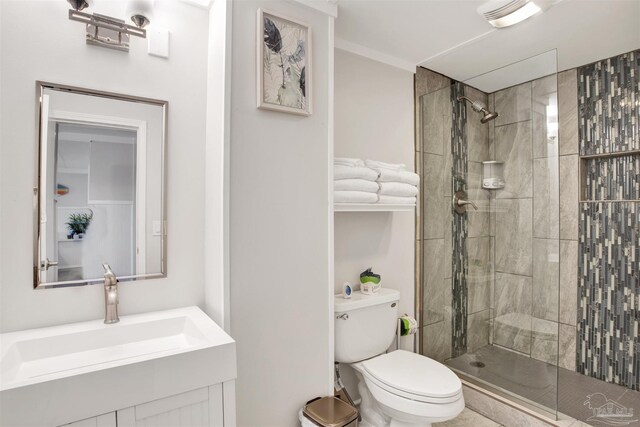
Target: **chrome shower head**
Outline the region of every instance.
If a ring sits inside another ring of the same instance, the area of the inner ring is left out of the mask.
[[[485,114],[481,119],[481,123],[486,123],[498,117],[500,115],[496,112],[489,112],[488,110],[484,109],[483,109]]]
[[[473,100],[463,95],[457,95],[457,101],[467,101],[470,103],[473,110],[484,114],[483,118],[481,119],[481,123],[486,123],[496,118],[499,114],[496,112],[491,112],[487,110],[485,105],[479,102]]]

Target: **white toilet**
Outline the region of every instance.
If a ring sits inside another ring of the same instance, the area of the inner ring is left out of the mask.
[[[355,291],[350,299],[345,299],[340,295],[335,296],[335,358],[336,362],[352,364],[360,381],[358,387],[362,400],[360,408],[364,423],[374,427],[429,427],[432,423],[454,419],[464,408],[461,380],[444,365],[421,355],[401,350],[385,353],[393,341],[397,326],[399,291],[384,288],[374,295],[365,295]]]

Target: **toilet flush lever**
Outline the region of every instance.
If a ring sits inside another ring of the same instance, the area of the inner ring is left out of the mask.
[[[349,318],[348,313],[343,313],[337,316],[335,317],[338,319],[347,320]]]

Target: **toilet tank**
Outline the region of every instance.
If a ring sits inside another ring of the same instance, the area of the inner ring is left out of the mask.
[[[375,295],[366,295],[359,292],[353,292],[352,297],[348,299],[343,298],[341,294],[335,296],[334,303],[335,362],[350,363],[367,359],[385,352],[392,343],[396,333],[398,313],[398,302],[401,294],[395,290],[382,288]]]

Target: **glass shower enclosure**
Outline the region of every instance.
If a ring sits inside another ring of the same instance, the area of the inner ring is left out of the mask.
[[[423,177],[423,201],[420,212],[422,257],[421,310],[421,353],[446,364],[464,378],[507,394],[553,417],[557,413],[559,343],[559,178],[557,70],[553,51],[460,83],[451,79],[420,98],[420,148]],[[538,63],[539,76],[533,77],[526,70]]]
[[[638,377],[640,350],[638,336],[640,275],[638,271],[640,252],[640,139],[638,135],[640,50],[558,73],[555,49],[462,82],[424,69],[416,73],[416,167],[423,177],[417,225],[417,312],[420,317],[419,352],[447,365],[465,381],[503,396],[548,417],[605,422],[601,414],[613,409],[612,422],[640,426],[632,410],[640,411]]]

